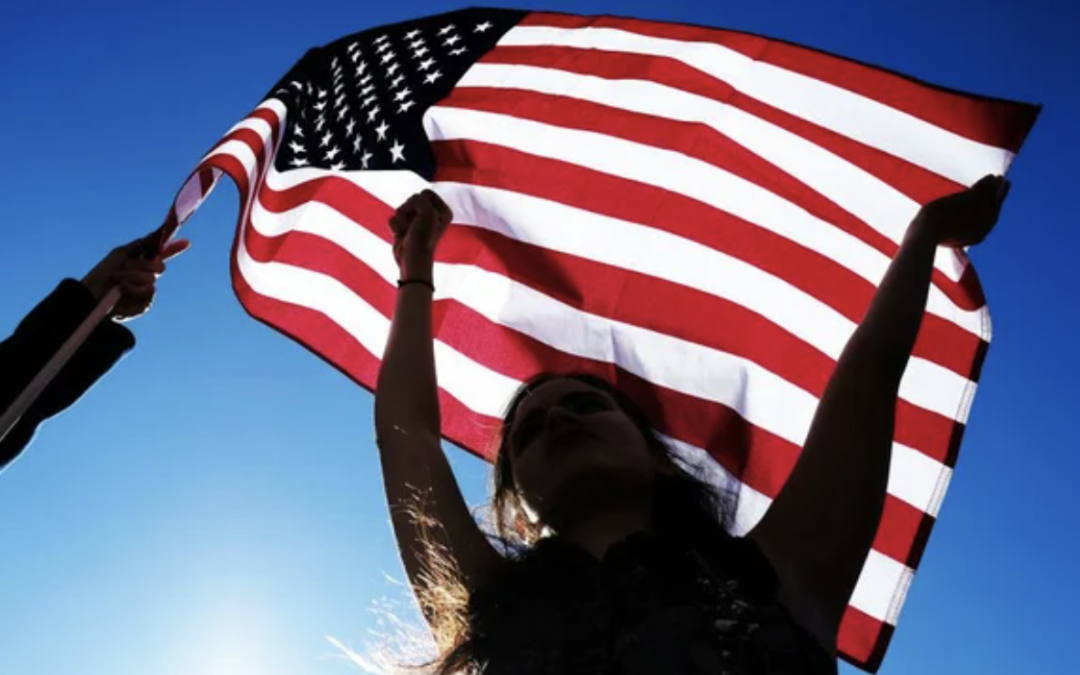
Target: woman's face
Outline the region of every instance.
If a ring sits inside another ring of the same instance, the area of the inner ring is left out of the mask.
[[[580,381],[560,378],[546,382],[527,394],[518,407],[510,429],[508,447],[515,484],[527,503],[545,523],[555,525],[561,520],[601,503],[650,489],[657,462],[644,437],[630,418],[607,392]]]

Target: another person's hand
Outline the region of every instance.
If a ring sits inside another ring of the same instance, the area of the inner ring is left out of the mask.
[[[151,305],[156,291],[156,280],[165,270],[165,261],[178,255],[188,248],[190,243],[183,239],[169,241],[159,250],[162,233],[158,230],[146,236],[114,249],[101,260],[82,280],[83,285],[90,291],[96,300],[100,301],[113,286],[120,288],[121,296],[109,316],[119,321],[131,320],[145,313]]]
[[[997,222],[1002,205],[1012,184],[1002,176],[988,175],[966,190],[940,198],[923,206],[916,221],[920,226],[928,228],[934,233],[940,245],[956,247],[970,246],[981,242],[990,232]]]
[[[425,190],[412,196],[398,208],[390,219],[389,224],[394,236],[393,250],[402,278],[418,278],[430,281],[435,249],[439,241],[453,217],[452,209],[432,190]]]

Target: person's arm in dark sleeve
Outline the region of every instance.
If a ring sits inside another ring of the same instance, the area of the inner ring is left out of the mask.
[[[71,406],[135,344],[133,333],[115,321],[132,319],[146,312],[155,296],[157,276],[164,272],[164,261],[187,248],[187,240],[175,240],[158,247],[159,232],[112,250],[81,282],[68,278],[25,317],[11,337],[0,343],[0,412],[6,410],[114,285],[121,290],[120,298],[107,319],[100,323],[0,443],[0,471],[10,464],[25,448],[42,422]]]
[[[97,304],[91,292],[78,281],[66,279],[22,321],[12,336],[0,344],[0,409],[6,410]],[[126,327],[107,319],[98,326],[0,444],[0,470],[21,454],[42,421],[63,411],[75,402],[135,344],[134,336]]]

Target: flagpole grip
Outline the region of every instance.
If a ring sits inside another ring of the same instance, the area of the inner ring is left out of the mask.
[[[98,325],[107,317],[121,297],[121,290],[117,287],[112,287],[92,311],[82,322],[12,403],[0,418],[0,443],[5,438],[32,405]]]

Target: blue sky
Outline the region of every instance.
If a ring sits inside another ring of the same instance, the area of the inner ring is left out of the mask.
[[[132,324],[139,347],[74,409],[46,426],[27,455],[0,476],[0,673],[15,675],[332,675],[356,672],[324,639],[331,634],[359,648],[374,623],[372,609],[379,598],[403,599],[400,568],[386,514],[371,424],[371,396],[303,349],[244,315],[229,286],[228,262],[237,198],[226,184],[184,230],[195,245],[161,280],[159,300],[149,315]],[[950,86],[1047,106],[1012,173],[1014,187],[997,233],[973,254],[991,305],[995,335],[954,481],[882,673],[1077,673],[1077,577],[1080,453],[1076,298],[1080,211],[1075,201],[1075,158],[1080,152],[1080,50],[1074,41],[1080,6],[1070,0],[909,1],[904,3],[768,1],[714,3],[655,1],[554,2],[533,7],[585,13],[611,13],[708,24],[773,35],[883,65]],[[458,4],[426,1],[221,3],[198,0],[177,5],[53,2],[9,3],[0,12],[3,159],[0,163],[0,331],[5,333],[64,276],[81,276],[108,249],[157,226],[180,183],[205,150],[245,113],[307,48],[370,26],[457,8]],[[470,498],[478,503],[486,490],[486,466],[454,450],[455,462]]]

